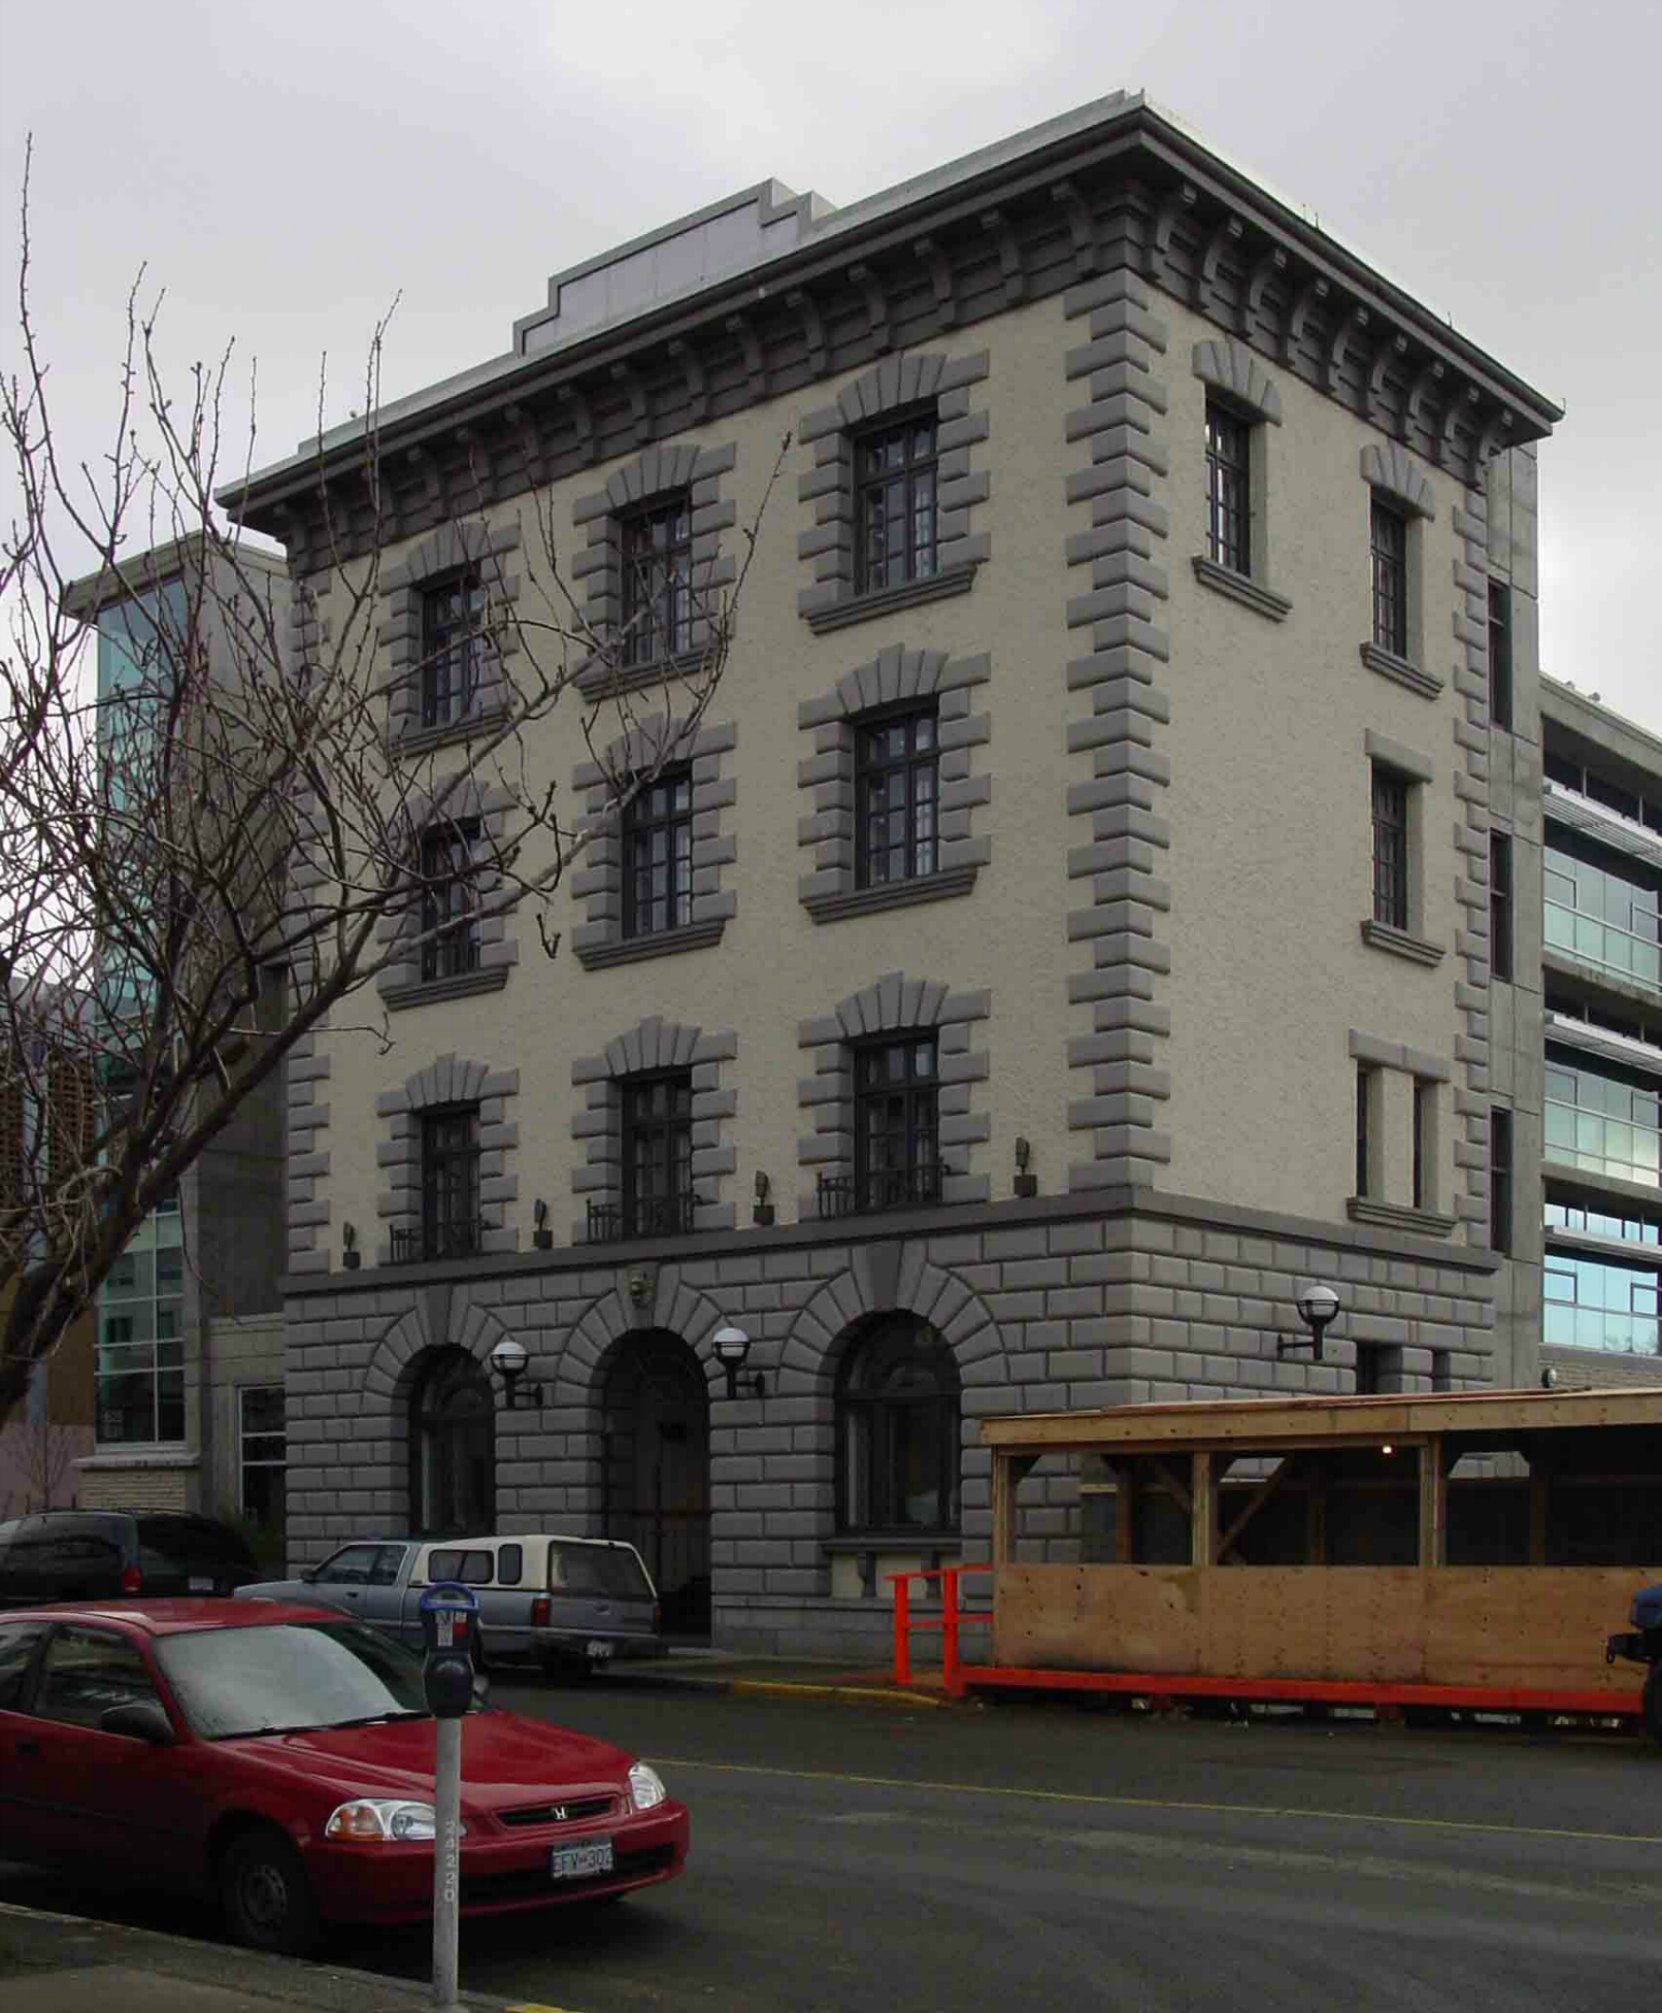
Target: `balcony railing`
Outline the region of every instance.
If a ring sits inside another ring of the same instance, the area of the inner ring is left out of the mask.
[[[655,1198],[639,1198],[610,1202],[590,1202],[587,1206],[587,1242],[604,1243],[644,1237],[683,1235],[692,1232],[697,1198],[689,1193]]]
[[[486,1225],[479,1219],[462,1219],[393,1229],[391,1235],[392,1263],[401,1264],[472,1257],[481,1254]]]
[[[1573,960],[1662,993],[1662,944],[1653,936],[1641,937],[1615,924],[1572,910],[1549,899],[1544,902],[1544,933],[1547,949],[1565,951]]]
[[[908,1168],[869,1170],[843,1174],[820,1174],[817,1186],[819,1215],[823,1218],[856,1215],[940,1203],[945,1181],[952,1171],[944,1162],[922,1162]]]

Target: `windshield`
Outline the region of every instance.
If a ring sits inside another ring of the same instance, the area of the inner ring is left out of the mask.
[[[155,1655],[194,1734],[207,1740],[344,1725],[404,1717],[427,1717],[419,1658],[394,1641],[361,1624],[318,1621],[208,1630],[168,1636],[157,1642]]]

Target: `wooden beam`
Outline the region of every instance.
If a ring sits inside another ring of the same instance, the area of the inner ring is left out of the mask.
[[[1529,1563],[1533,1566],[1545,1566],[1547,1562],[1547,1545],[1550,1507],[1551,1475],[1543,1450],[1538,1446],[1531,1449],[1529,1467]]]
[[[1202,1449],[1192,1455],[1191,1516],[1191,1562],[1196,1566],[1211,1566],[1217,1562],[1217,1520],[1214,1461],[1212,1452]]]
[[[1014,1562],[1017,1525],[1017,1491],[1021,1481],[1037,1462],[1038,1455],[994,1451],[993,1495],[992,1562],[996,1566]]]
[[[1446,1564],[1447,1514],[1447,1477],[1443,1459],[1443,1447],[1440,1437],[1433,1437],[1419,1448],[1419,1560],[1422,1567],[1435,1568]]]
[[[1288,1455],[1280,1458],[1276,1467],[1258,1486],[1220,1538],[1217,1555],[1219,1563],[1227,1563],[1241,1533],[1258,1513],[1291,1479],[1298,1465],[1296,1456]]]
[[[1134,1461],[1109,1463],[1116,1480],[1115,1564],[1131,1564],[1134,1558],[1136,1478]]]

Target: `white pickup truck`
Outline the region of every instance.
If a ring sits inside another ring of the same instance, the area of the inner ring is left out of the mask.
[[[334,1607],[397,1635],[414,1648],[422,1645],[419,1599],[429,1585],[446,1581],[466,1585],[478,1596],[484,1657],[533,1659],[552,1672],[586,1672],[621,1651],[653,1653],[661,1647],[659,1606],[652,1580],[634,1546],[618,1541],[536,1533],[436,1540],[378,1539],[350,1543],[299,1578],[251,1584],[235,1590],[240,1597],[296,1600]]]

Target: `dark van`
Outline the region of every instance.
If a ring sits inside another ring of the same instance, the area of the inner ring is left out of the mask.
[[[259,1577],[259,1569],[239,1535],[209,1517],[182,1512],[90,1510],[44,1511],[0,1525],[0,1609],[61,1600],[87,1601],[137,1596],[227,1595]]]

